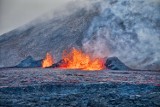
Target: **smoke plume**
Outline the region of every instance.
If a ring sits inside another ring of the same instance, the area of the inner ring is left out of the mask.
[[[130,0],[106,0],[102,1],[98,2],[98,4],[100,13],[98,17],[97,15],[92,22],[91,25],[88,30],[83,41],[83,48],[85,52],[89,53],[93,53],[94,56],[107,57],[112,56],[116,56],[119,58],[124,62],[131,67],[139,69],[150,69],[155,68],[153,69],[160,67],[160,24],[159,26],[160,20],[160,3],[156,0],[140,0],[136,1]]]

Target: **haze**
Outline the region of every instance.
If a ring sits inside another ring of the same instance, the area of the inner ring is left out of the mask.
[[[29,22],[47,12],[52,10],[54,11],[55,9],[63,7],[66,3],[74,0],[0,0],[0,35],[2,35],[2,34],[12,30]]]

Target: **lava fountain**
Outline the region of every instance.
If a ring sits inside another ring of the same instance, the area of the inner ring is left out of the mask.
[[[71,51],[71,52],[64,51],[63,54],[62,59],[63,57],[63,62],[60,66],[60,68],[67,69],[74,69],[89,70],[101,70],[105,69],[103,59],[99,58],[95,58],[91,57],[91,55],[83,53],[82,51],[74,48]]]
[[[42,68],[44,68],[52,66],[54,63],[54,61],[52,55],[48,52],[42,62]]]
[[[58,68],[63,69],[73,69],[88,70],[92,71],[93,70],[101,70],[105,69],[104,63],[103,59],[99,58],[95,58],[91,57],[91,55],[81,52],[83,51],[75,48],[71,48],[73,49],[69,52],[65,51],[63,51],[62,57],[62,61],[59,63],[57,63],[58,67]],[[54,61],[52,55],[49,53],[47,53],[46,56],[42,62],[42,67],[44,68],[51,67],[54,63]]]

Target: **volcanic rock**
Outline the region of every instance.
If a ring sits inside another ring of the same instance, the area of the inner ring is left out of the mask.
[[[52,66],[46,68],[55,68],[60,67],[60,65],[64,63],[64,60],[60,60],[59,62],[53,64]]]
[[[31,68],[42,67],[42,63],[43,59],[39,60],[32,59],[34,58],[32,56],[28,56],[27,58],[23,60],[17,65],[13,67],[8,67],[11,68]],[[53,64],[49,67],[45,67],[48,68],[56,68],[61,66],[59,65],[65,62],[62,60],[61,60],[58,62]]]
[[[43,66],[41,65],[42,61],[43,60],[35,60],[31,57],[33,56],[28,56],[26,59],[22,60],[19,64],[14,67],[19,68],[28,68],[39,67]]]
[[[115,70],[130,70],[132,69],[127,66],[116,57],[109,57],[106,62],[105,65],[108,69]]]
[[[48,67],[45,68],[56,68],[61,67],[59,66],[65,62],[62,60],[58,61],[60,62],[55,63]]]
[[[49,69],[36,68],[24,69],[7,69],[0,69],[0,106],[3,107],[45,107],[160,107],[160,85],[159,87],[160,80],[160,72],[155,72],[143,71],[145,72],[137,71],[121,71],[123,72],[108,70],[103,70],[99,72],[83,72],[80,70],[71,70]]]

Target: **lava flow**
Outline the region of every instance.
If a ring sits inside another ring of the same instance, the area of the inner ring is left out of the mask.
[[[93,58],[89,55],[84,53],[80,50],[73,48],[71,52],[67,53],[65,50],[62,57],[64,62],[60,65],[60,68],[67,69],[74,69],[89,70],[100,70],[104,69],[104,64],[102,59],[98,58]]]
[[[54,61],[52,55],[49,53],[47,53],[45,59],[43,59],[42,64],[42,68],[44,68],[52,66],[53,63],[54,65]]]

